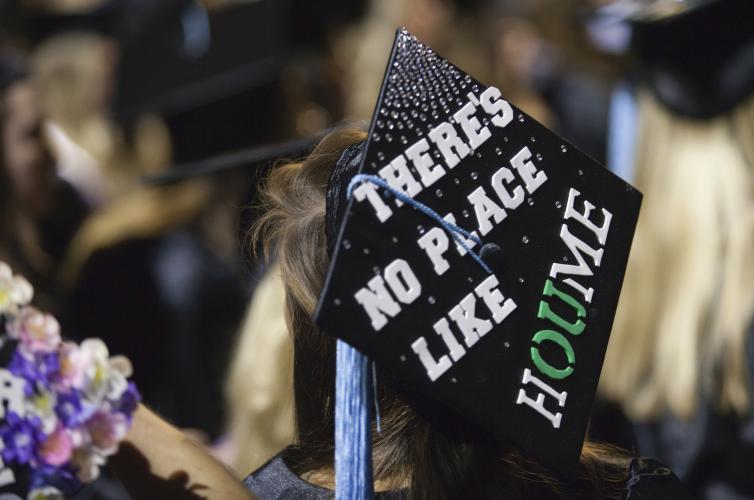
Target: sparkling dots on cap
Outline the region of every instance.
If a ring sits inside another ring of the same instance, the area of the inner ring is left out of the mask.
[[[424,137],[428,131],[441,122],[445,121],[453,122],[452,114],[466,103],[469,92],[478,95],[485,88],[466,74],[466,77],[454,66],[441,58],[431,49],[423,44],[405,30],[399,30],[395,56],[388,80],[385,83],[382,106],[374,125],[371,140],[386,149],[376,148],[378,161],[376,167],[369,163],[373,169],[379,169],[390,159],[386,148],[394,141],[403,146],[412,144]]]

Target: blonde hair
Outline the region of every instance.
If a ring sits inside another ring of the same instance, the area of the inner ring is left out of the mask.
[[[266,272],[265,276],[256,288],[253,298],[244,320],[230,367],[225,387],[228,415],[228,425],[227,440],[233,448],[228,462],[238,474],[244,475],[259,467],[286,446],[294,442],[293,389],[293,346],[285,321],[285,291],[278,266],[274,266]]]
[[[692,415],[701,396],[713,402],[723,411],[745,412],[748,404],[745,346],[754,303],[754,198],[751,169],[754,165],[754,97],[727,114],[707,121],[690,120],[671,114],[647,94],[639,94],[640,126],[635,184],[645,195],[600,385],[601,393],[609,399],[620,403],[631,419],[646,420],[668,412],[686,419]]]

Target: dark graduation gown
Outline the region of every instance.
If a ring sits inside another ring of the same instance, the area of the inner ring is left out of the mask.
[[[245,486],[261,500],[327,500],[335,498],[334,491],[308,483],[293,472],[289,466],[290,460],[295,460],[289,450],[284,450],[247,477],[244,481]],[[630,465],[623,495],[624,500],[684,500],[689,497],[677,477],[665,466],[654,460],[643,458],[634,458]],[[404,490],[381,492],[375,494],[375,500],[407,500],[408,492]],[[562,498],[577,500],[596,500],[590,496],[576,495]]]

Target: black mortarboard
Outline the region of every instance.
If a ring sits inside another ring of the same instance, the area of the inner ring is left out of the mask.
[[[331,177],[328,195],[328,236],[331,243],[331,263],[315,314],[316,325],[375,360],[378,371],[411,400],[432,402],[495,439],[512,446],[561,472],[573,471],[579,457],[619,295],[642,195],[576,148],[504,100],[497,88],[485,86],[442,58],[405,30],[398,30],[366,143],[347,149]]]
[[[4,92],[13,84],[28,77],[28,71],[21,56],[11,55],[0,56],[0,93]]]
[[[599,45],[607,51],[621,51],[629,46],[641,80],[648,85],[662,104],[676,113],[694,118],[707,119],[729,111],[754,93],[754,3],[750,0],[688,0],[681,2],[673,0],[618,0],[597,9],[590,20],[589,30]]]
[[[282,158],[297,158],[310,152],[318,141],[319,137],[307,137],[270,144],[256,146],[238,151],[230,152],[197,161],[175,165],[157,174],[142,177],[141,181],[148,185],[167,185],[198,177],[211,175],[243,168],[255,168],[268,165],[273,162]]]
[[[682,2],[692,5],[678,15],[657,20],[640,18],[632,22],[632,48],[640,63],[642,75],[660,101],[674,112],[691,117],[705,119],[727,112],[754,93],[754,2],[750,0],[734,0]]]

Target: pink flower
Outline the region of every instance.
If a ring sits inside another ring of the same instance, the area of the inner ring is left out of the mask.
[[[111,413],[104,411],[98,411],[86,424],[91,440],[92,446],[106,456],[116,452],[119,442],[124,439],[128,430],[128,423],[126,417],[120,413]]]
[[[7,330],[10,337],[20,340],[22,346],[30,353],[42,352],[47,353],[52,352],[57,348],[61,341],[59,324],[55,318],[51,315],[43,313],[32,307],[24,307],[19,314],[8,326]]]
[[[60,365],[58,382],[63,389],[69,389],[74,388],[79,389],[83,386],[85,371],[85,363],[82,355],[77,345],[72,342],[63,342],[58,349],[58,353]]]
[[[40,456],[47,464],[55,466],[60,466],[66,463],[71,459],[73,448],[73,443],[66,429],[62,426],[58,426],[55,431],[51,434],[43,444],[40,451]]]

